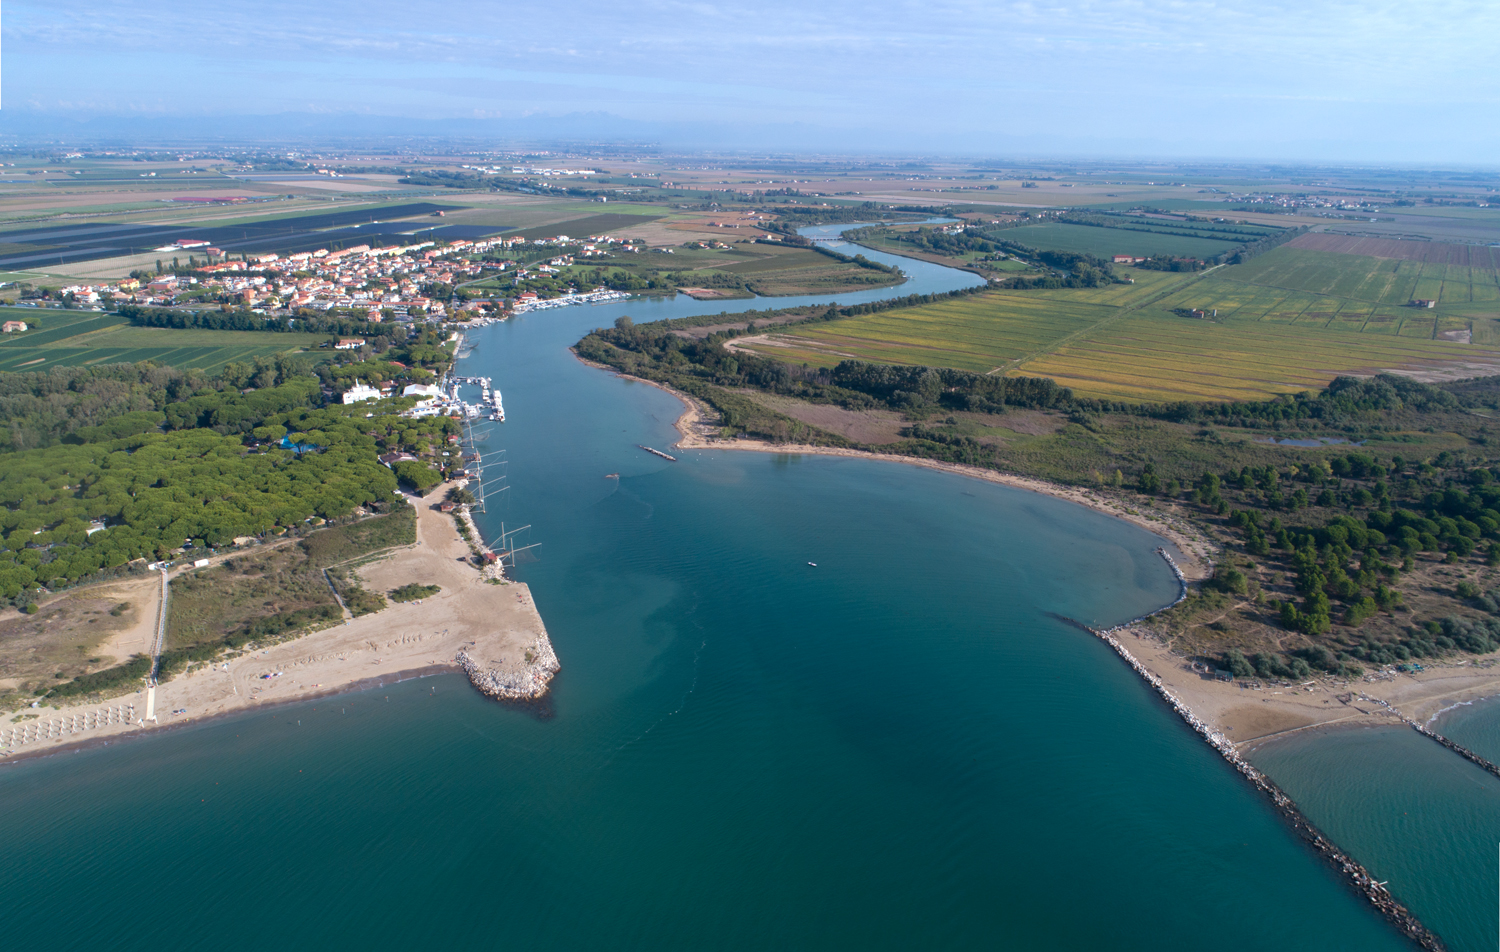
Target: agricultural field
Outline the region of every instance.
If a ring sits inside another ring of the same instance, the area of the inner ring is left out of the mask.
[[[360,232],[349,227],[428,215],[459,206],[407,202],[400,204],[372,205],[280,217],[245,217],[216,224],[204,223],[190,226],[141,222],[50,225],[25,224],[0,233],[0,240],[12,249],[0,252],[0,266],[10,270],[44,268],[105,258],[163,255],[152,250],[180,239],[197,239],[211,242],[228,252],[293,252],[325,246],[332,237],[359,238]]]
[[[1385,370],[1440,375],[1458,366],[1458,377],[1500,371],[1500,349],[1474,347],[1454,342],[1360,333],[1341,328],[1307,328],[1297,325],[1226,325],[1143,309],[1023,364],[1015,373],[1027,376],[1047,376],[1085,396],[1148,401],[1259,399],[1275,394],[1319,389],[1340,374],[1368,375]]]
[[[1288,243],[1288,247],[1316,251],[1337,253],[1349,256],[1363,256],[1411,261],[1461,265],[1492,270],[1500,269],[1500,248],[1478,245],[1450,243],[1438,241],[1410,241],[1321,233],[1312,233],[1300,236]],[[1499,225],[1500,216],[1491,216]]]
[[[0,371],[33,371],[58,367],[148,361],[184,368],[214,372],[231,362],[314,348],[328,339],[327,335],[133,327],[119,316],[94,313],[31,309],[4,309],[3,318],[41,321],[40,330],[8,335],[0,341]]]
[[[1194,285],[1159,302],[1164,309],[1200,309],[1210,312],[1218,322],[1289,324],[1416,338],[1451,338],[1473,330],[1475,343],[1495,343],[1494,326],[1500,315],[1500,271],[1457,264],[1370,257],[1280,247],[1243,265],[1217,270]],[[1434,309],[1407,306],[1418,297],[1439,302]]]
[[[1336,375],[1396,370],[1431,376],[1471,376],[1500,369],[1500,321],[1259,285],[1221,277],[1252,269],[1251,278],[1284,277],[1310,287],[1381,287],[1376,274],[1321,272],[1294,253],[1279,264],[1272,252],[1247,265],[1194,274],[1130,271],[1138,283],[1094,289],[990,292],[919,307],[880,312],[736,341],[734,346],[808,366],[831,366],[845,358],[1053,378],[1083,395],[1131,400],[1248,399],[1321,387]],[[1194,319],[1172,311],[1194,307],[1219,310],[1217,319]],[[1386,266],[1431,267],[1411,262],[1385,262]],[[1464,342],[1473,326],[1473,344]]]
[[[1119,309],[1095,304],[1063,302],[1040,295],[990,293],[906,309],[892,310],[798,328],[788,333],[772,335],[766,343],[735,343],[761,353],[816,366],[831,366],[848,357],[887,363],[951,367],[985,374],[1031,354],[1050,348],[1069,335],[1086,330],[1111,317]]]
[[[590,215],[586,217],[569,219],[550,224],[537,226],[510,233],[507,237],[519,237],[527,239],[548,238],[563,234],[576,238],[628,230],[631,226],[644,225],[659,218],[660,214],[608,213]]]
[[[1114,254],[1129,254],[1143,257],[1161,255],[1184,257],[1208,258],[1234,249],[1240,243],[1151,232],[1060,223],[1021,226],[996,232],[996,238],[1015,242],[1044,251],[1051,250],[1087,254],[1107,259]]]

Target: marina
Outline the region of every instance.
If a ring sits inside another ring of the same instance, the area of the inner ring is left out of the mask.
[[[524,299],[514,304],[511,311],[514,315],[534,311],[583,304],[596,304],[607,303],[629,299],[628,293],[600,288],[589,292],[577,292],[570,290],[559,297]]]
[[[446,378],[445,390],[451,405],[457,405],[463,418],[467,420],[482,419],[501,423],[505,422],[505,412],[500,391],[492,388],[491,378],[476,376],[450,376]],[[459,385],[478,386],[481,392],[477,403],[468,403],[461,398]]]

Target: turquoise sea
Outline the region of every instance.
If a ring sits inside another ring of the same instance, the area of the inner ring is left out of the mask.
[[[663,392],[580,365],[566,349],[586,330],[627,312],[638,321],[721,309],[685,300],[543,310],[478,332],[462,372],[493,376],[510,418],[487,438],[510,459],[505,508],[492,506],[485,529],[526,525],[539,560],[523,566],[563,666],[541,709],[510,708],[480,698],[461,676],[441,674],[0,769],[0,888],[7,946],[75,949],[441,948],[618,949],[1397,949],[1409,947],[1101,642],[1058,618],[1118,622],[1172,600],[1177,586],[1146,531],[1057,500],[909,466],[850,459],[688,451],[674,465],[635,448],[670,445],[679,404]],[[1460,879],[1492,885],[1496,790],[1459,779],[1423,786],[1436,745],[1384,746],[1448,838],[1439,847],[1401,835],[1370,783],[1333,788],[1290,747],[1266,748],[1272,776],[1307,776],[1308,813],[1382,876],[1411,849],[1429,854],[1391,886],[1457,949],[1490,948],[1478,891],[1451,890]],[[918,291],[960,286],[972,276],[901,260]],[[1344,734],[1309,739],[1305,759],[1361,756]]]

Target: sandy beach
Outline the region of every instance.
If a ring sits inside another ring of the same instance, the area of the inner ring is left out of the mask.
[[[24,710],[0,722],[0,748],[13,758],[142,733],[198,719],[251,710],[266,704],[322,696],[376,683],[466,667],[477,685],[481,678],[540,698],[557,666],[550,642],[527,585],[518,582],[486,580],[470,561],[471,547],[459,536],[453,517],[436,509],[441,492],[417,500],[416,544],[388,552],[357,571],[367,590],[383,592],[412,582],[442,587],[437,595],[411,603],[390,603],[384,610],[357,618],[345,617],[345,623],[208,666],[197,666],[157,686],[154,722],[146,720],[148,692],[144,689],[98,702]]]
[[[1423,660],[1424,670],[1417,672],[1374,671],[1359,679],[1347,680],[1325,676],[1287,687],[1245,680],[1224,682],[1194,670],[1186,657],[1173,652],[1147,623],[1113,632],[1114,636],[1202,720],[1219,730],[1239,746],[1313,727],[1381,723],[1394,725],[1400,722],[1382,707],[1359,696],[1386,702],[1408,717],[1424,725],[1449,705],[1500,694],[1500,653],[1455,661]]]

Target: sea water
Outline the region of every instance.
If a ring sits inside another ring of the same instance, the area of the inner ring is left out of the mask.
[[[0,885],[8,944],[67,948],[476,947],[655,949],[874,948],[1134,949],[1403,948],[1406,944],[1101,642],[1063,620],[1115,623],[1172,600],[1177,585],[1145,530],[1058,500],[906,465],[851,459],[683,450],[672,464],[635,447],[670,445],[679,404],[665,393],[579,364],[565,348],[590,327],[627,312],[644,321],[673,302],[543,311],[479,331],[462,372],[494,377],[511,421],[487,430],[488,449],[507,449],[510,488],[480,521],[487,534],[525,524],[537,561],[522,565],[563,666],[545,706],[519,710],[482,699],[460,675],[441,675],[184,728],[0,769]],[[1451,874],[1426,866],[1434,892]]]
[[[1497,846],[1500,842],[1500,779],[1405,726],[1314,729],[1275,740],[1248,754],[1252,762],[1273,777],[1321,830],[1362,863],[1454,950],[1489,950],[1497,945]]]

